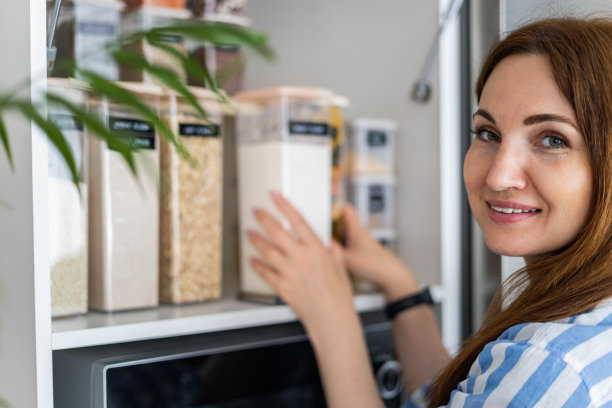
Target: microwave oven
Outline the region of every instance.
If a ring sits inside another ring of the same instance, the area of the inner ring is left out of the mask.
[[[54,407],[59,408],[238,408],[282,408],[325,408],[325,399],[313,351],[301,325],[295,322],[268,326],[121,344],[54,351],[53,356],[54,388]],[[388,408],[401,406],[402,379],[399,365],[394,356],[390,324],[379,311],[361,314],[365,336],[381,397]]]

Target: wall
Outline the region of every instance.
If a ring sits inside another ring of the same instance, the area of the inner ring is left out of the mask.
[[[288,85],[323,86],[348,97],[352,104],[347,116],[355,118],[361,116],[393,118],[399,125],[396,157],[399,180],[397,192],[397,226],[401,234],[398,246],[399,255],[411,266],[421,283],[440,283],[440,221],[439,120],[437,67],[431,75],[433,94],[428,104],[421,105],[411,102],[409,95],[413,82],[417,77],[436,32],[438,20],[438,7],[436,1],[420,1],[390,0],[379,2],[360,0],[308,1],[286,0],[254,0],[249,3],[248,15],[253,20],[253,27],[267,32],[278,57],[276,62],[271,64],[251,58],[248,63],[246,83],[248,88]]]

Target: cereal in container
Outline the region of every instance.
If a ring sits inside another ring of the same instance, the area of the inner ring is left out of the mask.
[[[190,88],[207,114],[206,119],[192,106],[174,94],[169,94],[165,99],[163,110],[164,115],[196,163],[191,164],[177,153],[173,146],[163,140],[160,144],[160,158],[162,189],[160,208],[160,301],[172,303],[185,303],[216,299],[221,296],[222,262],[223,168],[222,110],[216,94],[201,88]]]
[[[79,178],[78,183],[81,194],[73,182],[71,174],[62,156],[54,145],[49,144],[48,161],[49,245],[49,251],[51,282],[51,313],[53,317],[87,313],[87,282],[88,278],[87,261],[87,179],[86,134],[82,123],[67,110],[51,104],[48,109],[48,118],[60,128],[72,151]],[[76,80],[49,78],[48,83],[48,92],[61,97],[78,106],[86,107],[86,88]]]

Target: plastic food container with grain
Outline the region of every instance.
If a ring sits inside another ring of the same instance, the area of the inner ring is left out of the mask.
[[[349,144],[350,148],[349,159],[349,170],[350,174],[355,174],[386,175],[394,174],[395,164],[394,156],[395,146],[395,136],[397,125],[395,121],[387,119],[377,118],[359,118],[352,121],[349,134]]]
[[[190,18],[190,13],[184,9],[173,8],[151,7],[146,6],[136,9],[124,14],[121,20],[121,27],[122,33],[128,34],[128,33],[150,29],[184,21]],[[170,69],[176,73],[185,81],[186,79],[186,73],[181,63],[176,58],[164,51],[149,44],[146,40],[142,39],[126,45],[126,48],[133,52],[143,55],[149,63]],[[120,66],[120,80],[125,81],[153,83],[156,82],[148,73],[140,70],[125,66]],[[185,42],[184,38],[179,35],[165,35],[159,39],[182,54],[187,54]]]
[[[361,175],[350,178],[349,187],[349,197],[356,210],[363,225],[370,230],[375,229],[379,229],[394,228],[395,218],[395,192],[396,178],[393,176],[377,176]]]
[[[120,15],[124,5],[120,0],[71,0],[63,2],[57,25],[57,30],[55,34],[55,43],[57,50],[57,56],[54,68],[51,75],[55,77],[74,77],[75,73],[72,69],[71,62],[75,61],[80,68],[90,70],[112,80],[119,79],[118,67],[114,61],[103,49],[106,44],[116,40],[119,34]],[[52,16],[53,3],[47,3],[48,15]]]
[[[245,16],[248,0],[186,0],[186,6],[191,12],[194,17],[202,17],[205,19],[225,22],[234,24],[243,25],[248,24],[248,20]]]
[[[331,121],[332,143],[332,190],[331,194],[332,210],[332,235],[335,240],[342,243],[346,241],[346,236],[345,225],[343,219],[343,207],[346,201],[346,175],[347,171],[346,154],[346,134],[344,112],[350,105],[349,100],[345,97],[338,95],[334,95],[331,104]]]
[[[48,109],[48,118],[60,128],[72,151],[78,173],[81,196],[73,181],[69,169],[55,145],[49,144],[48,159],[49,247],[51,282],[51,313],[53,317],[87,313],[87,282],[88,278],[87,261],[87,179],[86,134],[83,125],[66,109],[51,105]],[[51,78],[48,81],[48,92],[68,100],[75,105],[85,107],[87,99],[86,90],[82,84],[74,80]]]
[[[168,94],[163,104],[163,113],[185,147],[196,162],[194,167],[177,153],[165,140],[160,143],[160,158],[162,190],[160,212],[160,301],[172,303],[185,303],[216,299],[221,296],[222,265],[223,162],[223,116],[221,106],[215,94],[202,88],[190,88],[191,93],[196,96],[208,116],[204,118],[190,105],[174,94]]]
[[[295,205],[324,243],[329,245],[331,233],[331,160],[330,114],[331,92],[320,88],[290,87],[281,87],[241,93],[235,96],[239,106],[237,130],[238,138],[237,157],[238,164],[241,265],[241,294],[243,298],[259,301],[270,302],[277,300],[275,293],[251,268],[249,259],[258,254],[246,238],[247,230],[261,230],[253,215],[253,208],[263,208],[280,216],[269,196],[271,190],[281,193]]]
[[[138,180],[131,172],[123,157],[104,142],[89,137],[89,198],[90,206],[89,229],[89,304],[91,309],[111,311],[151,307],[158,305],[158,289],[159,201],[157,176],[159,167],[159,143],[156,130],[152,124],[134,112],[104,99],[90,99],[90,105],[100,116],[114,135],[138,147],[135,157],[139,170]],[[119,83],[125,88],[135,93],[153,109],[158,112],[162,90],[154,85]]]

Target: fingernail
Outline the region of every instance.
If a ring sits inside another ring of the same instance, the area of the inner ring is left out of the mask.
[[[247,230],[247,232],[246,233],[249,238],[252,239],[256,237],[256,232],[253,230]]]
[[[274,190],[271,190],[270,192],[270,196],[275,200],[279,199],[281,196],[282,195],[278,192]]]
[[[260,217],[263,213],[263,210],[259,208],[255,208],[253,211],[253,212],[256,217]]]

